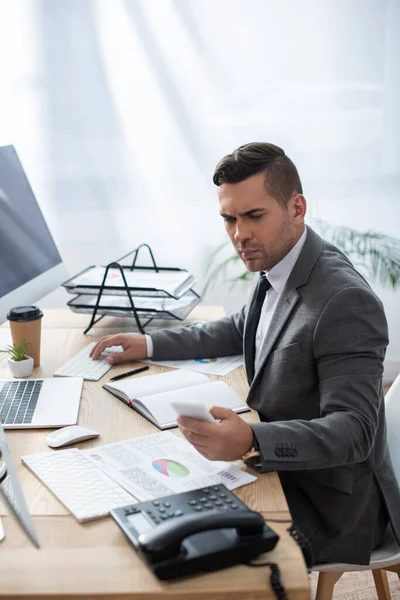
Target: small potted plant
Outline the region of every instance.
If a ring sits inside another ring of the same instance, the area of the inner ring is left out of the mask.
[[[27,354],[28,345],[25,341],[21,341],[16,344],[13,344],[7,347],[8,357],[8,361],[9,367],[14,377],[19,378],[27,377],[32,374],[34,363],[34,359]]]

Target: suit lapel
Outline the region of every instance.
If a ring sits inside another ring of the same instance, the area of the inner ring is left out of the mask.
[[[253,374],[252,369],[247,374],[251,388],[256,387],[264,365],[273,349],[278,338],[300,298],[298,289],[307,282],[314,267],[321,254],[323,242],[321,238],[309,227],[307,227],[307,237],[298,259],[290,275],[283,291],[279,299],[270,324],[268,330],[261,352],[257,371]],[[244,341],[244,347],[245,353],[249,343],[246,334],[246,324],[245,322]],[[254,288],[250,299],[249,310],[255,298]]]
[[[269,326],[266,338],[261,349],[260,358],[258,363],[258,367],[254,374],[253,384],[255,384],[258,376],[262,370],[264,364],[267,360],[279,336],[290,316],[300,297],[298,292],[295,288],[286,293],[284,290],[280,297]]]

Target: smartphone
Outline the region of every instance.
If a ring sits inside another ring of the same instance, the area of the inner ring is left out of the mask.
[[[205,421],[214,423],[218,422],[211,414],[207,408],[204,404],[192,401],[176,400],[171,400],[170,404],[174,409],[179,416],[185,416],[202,421]]]

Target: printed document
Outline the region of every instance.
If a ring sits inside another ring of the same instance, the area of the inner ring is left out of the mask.
[[[124,273],[127,284],[129,288],[135,288],[135,296],[142,295],[146,296],[155,295],[171,295],[176,298],[178,298],[185,294],[196,282],[195,278],[191,274],[184,270],[166,270],[162,269],[158,272],[153,269],[137,269],[132,271],[125,268]],[[72,279],[65,283],[65,287],[70,291],[79,286],[81,293],[84,293],[85,285],[96,286],[101,286],[105,272],[105,267],[97,266],[92,266]],[[125,286],[120,270],[117,268],[109,268],[105,284],[114,288],[121,288]],[[114,289],[113,294],[119,294],[118,289]],[[109,290],[105,289],[104,293],[108,294]],[[76,289],[73,293],[80,293]]]
[[[175,368],[179,368],[202,373],[209,375],[215,375],[224,376],[233,370],[244,364],[243,355],[235,355],[231,356],[214,358],[205,358],[170,361],[154,361],[147,358],[141,362]]]
[[[256,477],[243,471],[231,463],[220,461],[209,461],[205,458],[187,441],[168,432],[164,432],[109,444],[83,451],[89,459],[140,501],[149,500],[166,495],[188,491],[202,487],[224,484],[231,490],[254,481]]]

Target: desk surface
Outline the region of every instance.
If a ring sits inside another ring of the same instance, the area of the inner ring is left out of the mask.
[[[21,455],[50,450],[44,441],[49,430],[8,431],[7,438],[42,546],[40,551],[35,550],[10,517],[2,517],[7,538],[0,544],[0,597],[48,599],[62,595],[63,599],[104,598],[125,598],[154,600],[171,594],[174,598],[203,598],[209,600],[226,598],[239,599],[274,598],[269,583],[269,569],[242,566],[173,583],[159,582],[131,548],[122,533],[110,518],[80,525],[55,498],[19,461]],[[115,367],[98,382],[84,382],[78,422],[100,431],[102,437],[76,446],[87,448],[158,431],[153,425],[103,390],[101,385],[113,375],[126,370],[125,366]],[[41,366],[34,370],[33,377],[49,376],[89,341],[129,326],[122,319],[104,319],[86,337],[81,333],[87,322],[87,315],[76,315],[65,309],[46,311],[43,320]],[[309,597],[307,575],[300,550],[286,532],[287,524],[272,524],[273,528],[281,535],[281,540],[274,551],[268,554],[268,560],[279,563],[283,582],[291,599],[302,600]],[[286,519],[291,517],[276,473],[269,473],[258,477],[257,482],[236,490],[238,497],[253,509],[263,513],[265,517]],[[246,397],[248,387],[241,367],[223,378],[242,398]],[[214,318],[223,315],[222,309],[215,307],[211,309],[198,309],[192,319],[204,321],[209,314]],[[10,377],[5,354],[0,352],[0,377]],[[253,411],[242,416],[247,420],[257,420],[257,416]],[[149,374],[168,370],[162,367],[151,366]],[[179,430],[171,430],[175,435],[180,435]],[[4,509],[0,506],[0,514],[5,515]]]

